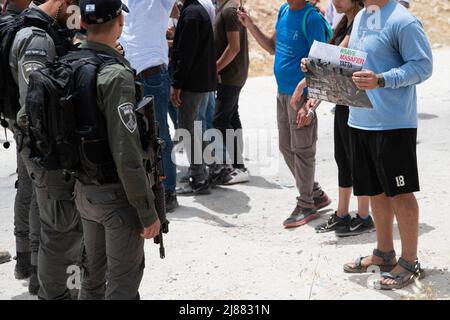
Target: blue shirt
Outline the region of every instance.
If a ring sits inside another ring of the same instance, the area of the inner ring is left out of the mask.
[[[309,2],[302,10],[291,10],[287,2],[280,7],[276,28],[276,43],[274,71],[278,86],[278,91],[283,94],[292,95],[300,81],[304,78],[304,73],[300,70],[301,59],[307,57],[314,40],[322,42],[326,42],[326,32],[325,25],[318,12],[314,10],[308,15],[307,26],[307,30],[308,37],[305,39],[302,28],[304,15],[312,6]]]
[[[349,47],[367,52],[368,56],[363,69],[371,70],[378,74],[383,74],[386,82],[386,87],[366,91],[374,107],[374,109],[350,108],[349,125],[354,128],[365,130],[390,130],[410,128],[417,128],[417,104],[416,85],[426,80],[432,75],[433,65],[432,52],[427,37],[421,24],[408,10],[394,0],[390,0],[378,13],[372,14],[365,9],[360,12],[355,19]],[[377,19],[377,15],[382,19]]]

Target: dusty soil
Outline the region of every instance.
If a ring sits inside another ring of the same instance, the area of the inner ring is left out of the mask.
[[[411,10],[422,22],[428,34],[433,47],[436,48],[445,45],[450,45],[450,0],[413,0]],[[286,1],[283,0],[247,0],[246,4],[255,20],[262,30],[269,32],[273,32],[277,15],[277,11],[280,5]],[[273,58],[258,46],[251,36],[251,47],[250,51],[251,63],[251,69],[250,73],[252,76],[267,75],[273,74]],[[322,0],[322,6],[326,7],[328,1]]]

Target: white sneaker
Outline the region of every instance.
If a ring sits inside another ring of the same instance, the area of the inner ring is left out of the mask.
[[[248,170],[246,169],[234,169],[230,174],[232,178],[226,185],[231,185],[236,184],[249,182],[250,180],[250,174]]]

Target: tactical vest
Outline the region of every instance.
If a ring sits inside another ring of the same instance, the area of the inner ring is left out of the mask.
[[[117,170],[109,145],[107,126],[105,117],[98,107],[97,102],[97,77],[102,68],[108,65],[122,64],[117,58],[91,52],[102,60],[92,61],[93,63],[84,67],[76,74],[75,81],[77,87],[75,91],[77,93],[75,98],[77,123],[77,133],[79,144],[80,165],[75,173],[76,177],[85,184],[91,184],[100,185],[120,182],[118,175]],[[147,133],[146,123],[142,114],[136,112],[137,126],[140,134],[142,151],[147,151],[150,147],[150,142],[146,139]],[[139,88],[140,84],[136,83],[136,101],[142,100],[142,92]],[[89,52],[89,50],[80,50],[83,51]]]
[[[71,40],[72,32],[66,29],[56,29],[57,25],[43,12],[37,9],[32,8],[26,10],[16,18],[6,17],[0,21],[0,111],[5,118],[15,119],[17,113],[20,109],[19,98],[19,89],[11,73],[9,62],[10,53],[17,33],[24,28],[35,27],[44,30],[50,36],[54,43],[57,55],[62,56],[75,48]]]
[[[119,182],[117,171],[109,146],[107,126],[105,117],[97,105],[97,75],[106,65],[121,64],[120,59],[85,49],[72,52],[51,64],[32,73],[29,79],[29,89],[26,102],[26,109],[29,120],[29,129],[31,156],[33,162],[48,170],[65,170],[76,176],[83,184],[91,184],[100,185]],[[145,132],[142,132],[141,139],[143,150],[149,147],[149,143],[145,139]],[[138,127],[141,133],[145,122],[137,113]]]
[[[97,106],[97,78],[99,71],[107,65],[120,63],[118,59],[100,55],[96,55],[104,61],[98,61],[91,64],[86,64],[76,75],[75,80],[77,93],[75,97],[77,129],[77,134],[79,141],[79,147],[80,165],[76,175],[84,184],[96,184],[100,185],[110,183],[115,183],[119,182],[117,171],[109,146],[107,129],[105,117]],[[92,53],[87,50],[81,50],[86,52]]]

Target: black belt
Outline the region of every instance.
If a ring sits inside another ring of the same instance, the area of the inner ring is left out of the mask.
[[[142,79],[145,78],[150,77],[154,75],[167,70],[167,68],[165,64],[161,64],[161,65],[156,66],[146,69],[140,73],[139,73],[138,77]]]
[[[94,185],[99,186],[109,184],[116,184],[120,182],[120,178],[116,175],[114,176],[104,177],[100,179],[92,179],[85,174],[81,174],[77,175],[76,178],[84,185]]]

